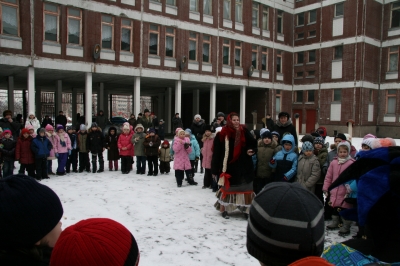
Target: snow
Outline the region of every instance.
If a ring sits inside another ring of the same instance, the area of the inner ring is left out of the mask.
[[[242,214],[233,212],[230,219],[223,219],[213,205],[216,201],[215,193],[208,189],[202,189],[203,174],[197,173],[194,180],[200,183],[196,186],[187,186],[185,180],[183,187],[177,188],[173,171],[167,175],[149,176],[136,174],[136,164],[133,165],[134,169],[130,174],[124,175],[119,171],[108,171],[108,161],[105,161],[105,173],[95,174],[85,172],[81,173],[72,173],[65,176],[51,176],[51,179],[40,181],[51,188],[59,195],[64,208],[64,214],[62,218],[63,229],[83,219],[98,217],[105,217],[113,219],[121,223],[131,231],[139,246],[141,257],[140,266],[161,265],[216,265],[259,265],[256,259],[249,255],[246,248],[246,236],[247,222]],[[339,237],[336,231],[327,231],[325,247],[335,242],[341,242],[351,237],[357,231],[357,227],[353,226],[351,235],[347,238]],[[353,138],[353,144],[357,149],[361,148],[361,138]],[[333,143],[333,137],[327,137],[326,141]],[[53,170],[57,168],[57,163],[53,163]],[[395,140],[399,146],[400,140]]]

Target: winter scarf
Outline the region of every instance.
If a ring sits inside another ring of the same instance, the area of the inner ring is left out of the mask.
[[[65,134],[63,133],[57,135],[60,137],[60,143],[62,147],[66,147],[65,136]]]
[[[338,156],[338,164],[343,164],[347,162],[348,160],[352,158],[349,154],[346,158],[339,158]]]
[[[234,113],[230,113],[227,118],[227,122],[226,126],[224,126],[219,134],[220,142],[225,141],[226,138],[230,139],[234,139],[234,146],[233,157],[231,161],[228,163],[232,163],[234,162],[239,158],[241,151],[242,147],[246,146],[246,141],[243,129],[244,125],[240,125],[238,129],[235,129],[232,122],[231,117],[234,116],[238,116],[238,115]]]

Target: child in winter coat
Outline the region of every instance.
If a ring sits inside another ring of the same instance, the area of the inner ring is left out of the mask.
[[[109,162],[109,170],[113,172],[113,165],[115,171],[118,171],[118,163],[120,156],[119,157],[118,144],[118,138],[117,131],[115,127],[111,126],[108,131],[108,133],[106,137],[105,138],[105,147],[107,150],[107,158]]]
[[[295,151],[295,143],[293,135],[287,134],[282,138],[281,143],[283,147],[270,161],[270,166],[277,169],[276,170],[274,181],[288,181],[293,182],[295,181],[295,177],[297,170],[297,155]]]
[[[164,120],[162,119],[160,119],[158,127],[158,135],[161,141],[163,141],[165,137],[165,133]]]
[[[45,128],[47,137],[51,143],[52,145],[52,151],[51,149],[50,154],[47,158],[48,162],[47,163],[47,171],[48,175],[52,175],[56,174],[52,171],[52,161],[56,159],[57,159],[55,155],[57,152],[58,154],[56,142],[59,142],[59,138],[57,134],[54,133],[54,129],[52,125],[48,124]]]
[[[2,158],[3,164],[3,178],[13,175],[14,165],[15,156],[16,142],[17,141],[13,140],[12,134],[11,130],[7,129],[2,133],[3,137],[0,144],[0,150]]]
[[[195,137],[189,128],[185,129],[185,136],[190,139],[192,150],[193,151],[189,154],[189,158],[192,168],[192,177],[196,176],[195,175],[195,167],[198,162],[200,158],[200,147]]]
[[[57,125],[57,126],[56,130],[59,138],[59,141],[55,144],[57,148],[57,151],[56,156],[58,159],[58,166],[56,174],[59,175],[65,175],[66,170],[65,169],[68,157],[71,153],[71,141],[68,135],[64,130],[64,127],[61,125]]]
[[[261,135],[261,138],[258,143],[257,162],[256,172],[256,176],[253,181],[253,189],[256,195],[269,183],[273,182],[273,174],[274,170],[269,164],[269,162],[273,157],[277,151],[276,150],[277,144],[275,140],[272,140],[272,135],[269,130],[265,130]]]
[[[117,144],[118,142],[119,155],[121,158],[121,168],[122,174],[128,174],[130,171],[131,159],[132,161],[131,157],[133,146],[131,142],[132,134],[129,123],[128,124],[127,122],[123,124],[122,132],[119,137]]]
[[[48,161],[47,158],[50,154],[51,150],[53,149],[52,145],[50,141],[46,136],[46,131],[44,128],[40,128],[37,132],[37,134],[36,138],[32,141],[31,145],[31,149],[33,152],[35,157],[36,179],[40,180],[43,179],[48,179],[47,164]]]
[[[93,122],[90,129],[88,130],[87,143],[87,147],[88,151],[92,153],[92,173],[99,173],[104,172],[104,162],[103,151],[105,150],[104,145],[104,137],[102,133],[102,131],[100,127],[98,127],[97,123]],[[99,164],[99,170],[97,170],[97,158],[98,156]]]
[[[312,142],[307,141],[302,144],[302,153],[299,157],[297,167],[297,182],[301,184],[303,187],[314,193],[315,191],[315,185],[320,178],[321,172],[320,165],[318,159],[314,154],[314,148]]]
[[[331,184],[339,177],[339,175],[355,161],[350,155],[351,147],[349,141],[341,141],[337,147],[338,157],[335,157],[332,162],[331,162],[326,175],[323,187],[323,191],[326,196],[328,196],[328,189]],[[333,208],[332,217],[332,222],[327,227],[328,230],[333,230],[339,228],[339,211],[352,207],[352,205],[344,201],[347,191],[345,185],[340,185],[330,191],[330,200],[329,205]],[[342,218],[343,222],[343,226],[339,230],[339,235],[344,236],[349,235],[352,221],[346,220]]]
[[[203,157],[202,163],[201,167],[204,168],[203,189],[210,188],[215,188],[215,192],[217,189],[217,183],[213,184],[213,180],[211,170],[211,162],[213,153],[213,149],[214,135],[211,130],[212,130],[211,125],[206,125],[204,126],[205,132],[202,138],[203,146],[201,149],[201,153]]]
[[[170,160],[171,162],[170,155],[170,145],[168,141],[166,139],[162,144],[160,149],[159,150],[160,166],[159,164],[160,173],[162,174],[166,173],[167,175],[170,171]]]
[[[77,141],[79,153],[79,173],[83,172],[85,170],[90,173],[90,167],[89,152],[87,146],[87,137],[88,135],[86,130],[86,126],[83,124],[81,124],[79,129],[80,129],[77,136]]]
[[[37,129],[36,128],[35,130],[33,126],[29,124],[30,125],[28,125],[24,128],[28,129],[28,131],[32,138],[35,138],[37,136],[36,131],[37,133]]]
[[[137,124],[135,128],[135,132],[131,138],[131,142],[134,146],[135,150],[135,154],[137,161],[136,160],[137,165],[137,169],[136,174],[145,174],[146,168],[146,158],[144,149],[144,145],[143,145],[146,135],[143,131],[144,131],[144,127],[140,124]]]
[[[174,139],[173,148],[175,156],[174,165],[175,175],[178,187],[182,187],[182,182],[184,178],[184,173],[188,177],[188,181],[190,185],[197,185],[197,182],[194,181],[192,175],[192,169],[189,158],[189,155],[192,151],[191,143],[189,138],[185,137],[185,131],[181,129],[178,131],[178,135]]]
[[[276,150],[278,151],[282,150],[282,145],[281,147],[279,139],[280,139],[280,134],[276,131],[272,131],[271,133],[272,137],[272,140],[276,142],[277,144]]]
[[[145,149],[145,154],[147,158],[148,166],[149,170],[148,172],[148,176],[152,176],[150,175],[157,176],[158,174],[158,150],[161,143],[160,139],[156,133],[155,129],[151,128],[150,127],[149,133],[146,137],[143,144]]]
[[[77,141],[77,135],[75,132],[75,128],[71,126],[68,126],[67,128],[67,132],[71,142],[71,148],[70,153],[67,160],[66,169],[66,173],[70,173],[71,167],[72,165],[72,170],[75,174],[76,173],[78,172],[77,167],[78,152],[77,149],[78,148]]]
[[[322,189],[327,170],[326,162],[327,160],[328,155],[328,151],[325,145],[325,142],[323,137],[316,137],[313,142],[314,146],[314,154],[316,155],[319,162],[320,167],[321,171],[320,177],[316,184],[315,185],[315,195],[322,201],[320,202],[324,202],[323,197]]]
[[[27,171],[29,176],[34,177],[35,177],[35,161],[33,152],[31,148],[31,146],[33,139],[29,133],[29,129],[25,128],[21,130],[21,135],[18,139],[16,146],[15,159],[20,162],[20,167],[19,174],[25,174],[25,170]]]

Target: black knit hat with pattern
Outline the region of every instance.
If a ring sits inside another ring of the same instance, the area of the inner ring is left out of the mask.
[[[49,233],[60,221],[63,214],[63,209],[59,198],[53,190],[46,186],[38,182],[34,179],[25,175],[13,175],[0,180],[0,248],[14,248],[31,247]]]
[[[319,256],[322,254],[324,245],[324,209],[320,200],[311,192],[304,188],[298,183],[275,182],[268,185],[255,197],[250,208],[249,221],[247,229],[247,249],[250,254],[261,262],[268,265],[287,265],[301,258],[309,256]]]

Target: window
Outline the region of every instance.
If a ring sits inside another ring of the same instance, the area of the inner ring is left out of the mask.
[[[309,24],[314,23],[316,22],[317,14],[317,10],[312,10],[310,11],[309,12],[309,20],[308,22]]]
[[[333,101],[336,102],[340,102],[341,100],[341,89],[334,89],[333,94]]]
[[[309,31],[309,36],[307,37],[316,37],[316,30],[311,30],[313,31]]]
[[[309,51],[308,52],[308,62],[311,63],[315,63],[316,59],[316,50],[311,50]]]
[[[82,14],[81,10],[72,8],[68,8],[68,43],[81,45],[81,28]]]
[[[278,73],[282,73],[282,53],[279,49],[277,52],[276,72]]]
[[[386,98],[386,114],[393,114],[394,116],[396,109],[396,90],[392,89],[388,90],[387,89]]]
[[[240,67],[241,65],[241,57],[242,47],[242,43],[236,41],[235,44],[235,66],[236,66]]]
[[[310,77],[314,77],[315,75],[315,71],[308,71],[308,76]]]
[[[211,61],[210,55],[211,47],[211,37],[208,35],[203,35],[203,62],[210,63]]]
[[[299,102],[302,103],[303,101],[303,91],[296,91],[295,96],[295,102]]]
[[[168,57],[174,57],[175,37],[175,29],[171,27],[166,27],[166,31],[165,56]]]
[[[335,47],[334,48],[334,59],[337,60],[341,60],[343,57],[343,46],[337,46]]]
[[[242,23],[243,14],[243,10],[242,1],[244,0],[236,0],[235,3],[235,21],[239,23]]]
[[[396,3],[392,3],[391,8],[391,28],[400,27],[400,3],[398,2]]]
[[[303,64],[304,60],[304,52],[298,52],[297,55],[297,64]]]
[[[223,17],[224,19],[231,20],[231,0],[223,0]]]
[[[302,78],[303,76],[303,72],[296,72],[296,78]]]
[[[254,68],[254,69],[258,69],[258,46],[256,45],[252,45],[252,64]]]
[[[44,21],[45,19],[44,26],[44,40],[58,42],[59,40],[58,28],[59,26],[59,7],[56,5],[44,3]]]
[[[257,3],[253,3],[252,8],[252,26],[258,28],[259,26],[259,4]]]
[[[113,34],[114,22],[114,18],[110,16],[108,16],[102,15],[102,48],[107,49],[113,49]]]
[[[397,46],[395,47],[390,47],[389,50],[388,70],[390,72],[398,71],[398,64],[399,50]]]
[[[262,22],[262,29],[264,30],[268,30],[268,24],[269,26],[268,19],[268,7],[266,6],[263,7]]]
[[[175,0],[166,0],[166,4],[168,5],[175,6],[176,4]]]
[[[344,14],[344,3],[338,3],[340,4],[336,4],[335,7],[335,17],[343,16]]]
[[[196,61],[197,61],[197,33],[193,32],[190,32],[189,35],[189,60]]]
[[[281,96],[280,92],[281,92],[280,90],[276,90],[276,96],[275,103],[276,107],[275,110],[276,108],[276,113],[280,113],[281,111]]]
[[[300,32],[302,33],[297,33],[297,38],[295,39],[304,39],[304,32]]]
[[[19,36],[19,10],[18,1],[16,0],[0,0],[0,12],[1,10],[0,17],[0,34],[4,34],[16,36]]]
[[[149,54],[152,55],[159,55],[158,47],[159,39],[159,26],[157,25],[152,24],[150,25],[149,36]]]
[[[277,26],[277,33],[282,34],[283,34],[283,11],[279,10],[278,9]]]
[[[315,91],[313,90],[308,90],[307,93],[307,102],[314,102],[315,100]]]
[[[303,26],[304,24],[304,13],[299,13],[297,16],[297,26]]]
[[[132,21],[128,19],[122,19],[121,22],[121,51],[133,52],[132,51],[132,36],[133,28]]]
[[[230,65],[230,41],[226,39],[224,39],[223,42],[223,64],[226,65]]]
[[[198,0],[190,0],[190,11],[193,11],[198,12]]]
[[[212,0],[203,0],[203,14],[210,15],[212,15]]]
[[[268,52],[267,48],[264,48],[263,46],[262,51],[262,59],[261,57],[262,61],[261,63],[262,65],[262,70],[266,71],[268,70],[267,65],[268,59],[267,61],[268,57]]]

